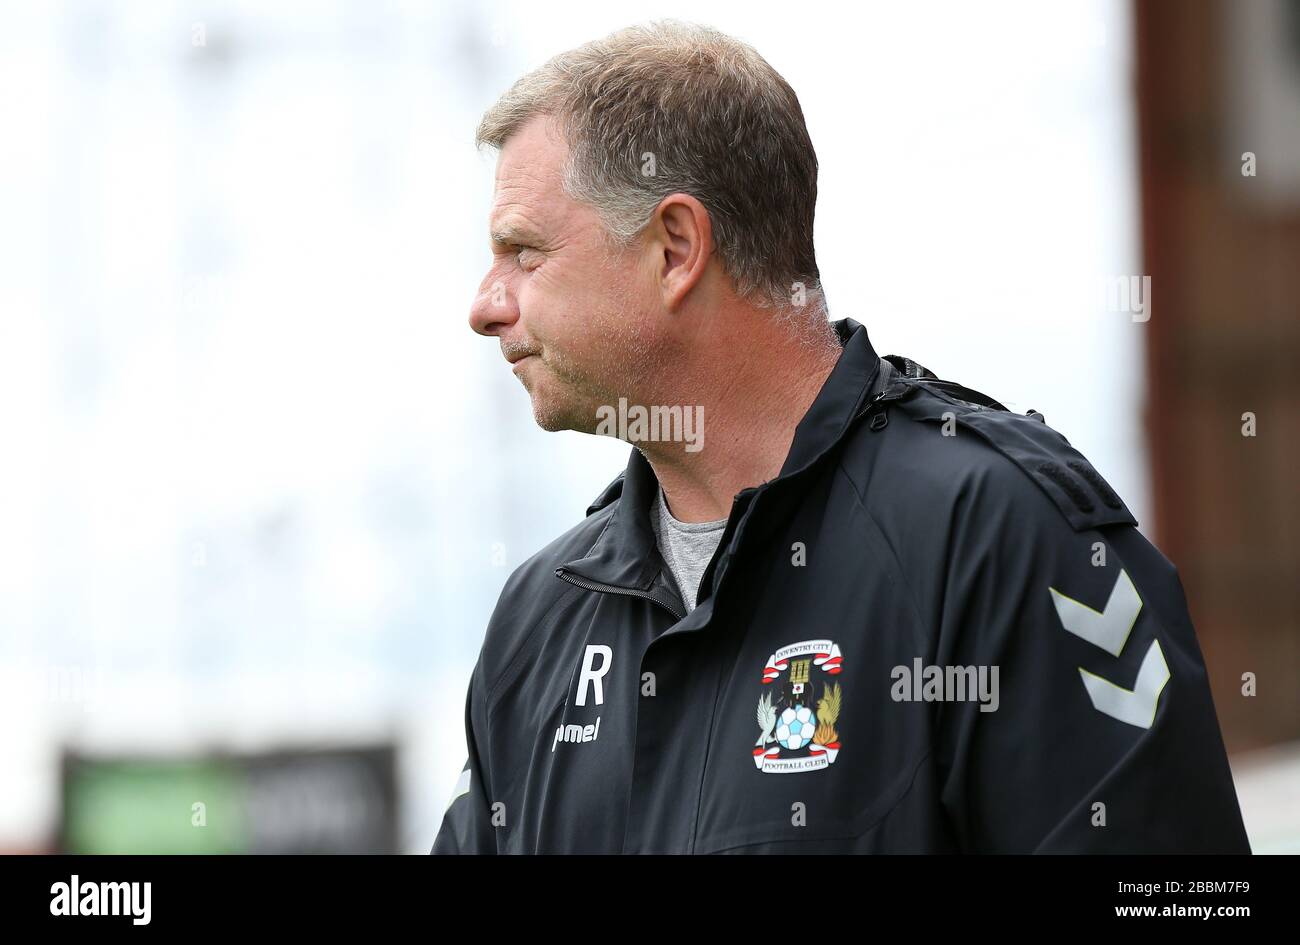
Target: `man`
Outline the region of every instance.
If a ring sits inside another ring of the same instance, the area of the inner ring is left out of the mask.
[[[494,257],[469,317],[475,332],[497,338],[543,429],[618,435],[634,444],[626,469],[592,504],[585,519],[520,566],[505,584],[470,681],[466,709],[468,758],[432,852],[1249,852],[1203,663],[1175,568],[1137,532],[1133,516],[1093,467],[1038,415],[1020,416],[903,358],[880,359],[856,321],[829,321],[812,246],[817,162],[794,91],[753,49],[706,28],[667,23],[625,30],[562,55],[516,83],[482,119],[477,140],[500,150],[489,226]]]

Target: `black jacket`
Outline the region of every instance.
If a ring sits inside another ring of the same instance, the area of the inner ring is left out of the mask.
[[[1036,414],[1016,415],[980,394],[937,379],[907,359],[877,357],[863,327],[848,318],[834,324],[846,350],[799,426],[779,476],[736,496],[720,546],[702,580],[697,608],[689,614],[657,550],[649,515],[657,484],[651,467],[635,448],[626,469],[589,508],[585,520],[522,564],[505,583],[469,684],[466,712],[468,760],[431,852],[1250,852],[1202,660],[1176,569],[1137,530],[1132,514],[1085,458]]]

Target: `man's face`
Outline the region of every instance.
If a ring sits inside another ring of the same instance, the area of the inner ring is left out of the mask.
[[[656,335],[655,301],[644,252],[606,248],[596,211],[564,194],[560,180],[568,149],[547,116],[532,119],[506,141],[499,155],[489,229],[493,258],[470,313],[470,325],[477,333],[499,337],[502,352],[531,396],[536,422],[544,429],[594,431],[600,405],[616,405],[619,396],[635,397],[641,378],[659,368],[661,341]]]

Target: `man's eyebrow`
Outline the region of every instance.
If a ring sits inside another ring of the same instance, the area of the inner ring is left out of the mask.
[[[490,237],[493,242],[509,245],[530,244],[538,242],[540,238],[527,228],[507,223],[500,226],[490,232]]]

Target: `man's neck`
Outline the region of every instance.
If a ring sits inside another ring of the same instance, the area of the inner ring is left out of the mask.
[[[819,339],[805,342],[777,333],[769,337],[743,339],[724,356],[703,365],[695,363],[693,376],[683,388],[697,392],[691,405],[702,407],[703,444],[696,452],[688,452],[680,442],[650,441],[638,444],[661,484],[671,515],[683,522],[706,522],[728,517],[736,493],[777,477],[788,455],[796,427],[818,395],[843,350],[831,332]]]

